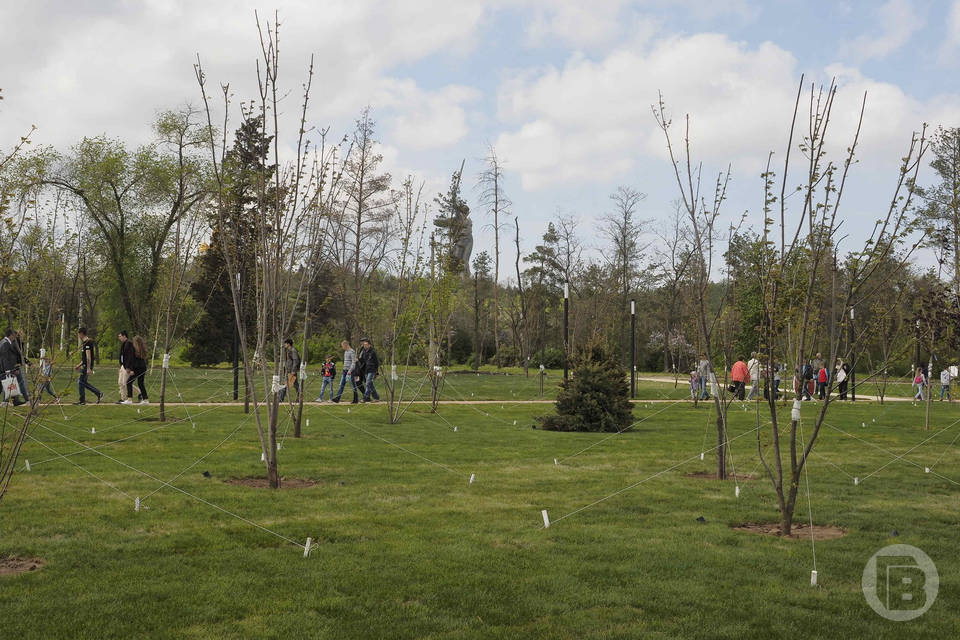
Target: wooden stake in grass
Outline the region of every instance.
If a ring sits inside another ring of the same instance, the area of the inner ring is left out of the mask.
[[[545,509],[541,511],[541,512],[544,524],[544,528],[549,528],[550,526],[550,520],[548,515],[548,511]]]
[[[29,460],[25,460],[25,468],[27,472],[31,472],[31,468]]]
[[[304,546],[304,552],[303,557],[305,558],[309,556],[310,551],[312,542],[312,538],[308,537]]]
[[[818,580],[818,572],[817,570],[813,570],[811,571],[811,575],[810,582],[811,586],[817,586]]]
[[[140,498],[139,496],[135,498],[135,504],[134,506],[135,512],[139,512],[141,504]]]
[[[475,479],[475,474],[471,474],[469,481],[469,484],[473,484]]]

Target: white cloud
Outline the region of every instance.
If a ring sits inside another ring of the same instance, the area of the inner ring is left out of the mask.
[[[960,0],[954,0],[947,16],[946,23],[946,35],[943,43],[940,49],[940,54],[941,60],[955,66],[960,55]]]
[[[621,0],[595,0],[594,2],[569,4],[559,3],[548,4],[535,10],[533,19],[527,28],[528,43],[536,46],[549,45],[558,41],[578,47],[589,47],[601,45],[618,39],[622,34],[625,26],[622,18],[625,2]]]
[[[154,111],[187,102],[199,103],[200,96],[191,68],[199,51],[214,93],[220,81],[230,82],[237,102],[256,96],[255,63],[259,50],[253,7],[226,0],[198,3],[185,0],[117,0],[95,4],[56,0],[42,0],[5,7],[0,56],[16,63],[4,65],[4,99],[0,141],[12,140],[33,123],[38,124],[37,142],[69,145],[80,136],[107,133],[135,142],[147,139]],[[456,86],[423,88],[393,71],[441,51],[448,56],[464,55],[472,49],[485,11],[480,0],[466,0],[453,5],[443,0],[409,0],[393,2],[282,0],[278,3],[281,23],[281,82],[290,92],[283,102],[284,117],[296,119],[310,53],[316,54],[310,120],[320,126],[336,122],[335,129],[349,128],[355,115],[367,104],[384,110],[374,116],[408,130],[427,131],[423,118],[433,118],[434,125],[420,145],[425,148],[452,144],[464,136],[469,122],[462,107],[476,97],[471,90]]]
[[[464,106],[479,99],[480,92],[470,87],[451,85],[437,91],[424,91],[408,80],[384,82],[373,102],[378,107],[399,108],[394,114],[386,119],[390,134],[390,141],[406,149],[423,150],[448,147],[458,142],[466,136],[469,130],[468,115]]]
[[[720,167],[731,161],[738,175],[757,176],[769,151],[783,152],[800,74],[792,54],[768,42],[752,48],[721,35],[701,34],[662,40],[648,50],[623,47],[596,61],[577,54],[562,67],[518,75],[505,82],[499,96],[499,115],[508,128],[497,140],[498,151],[521,176],[524,189],[537,191],[552,185],[611,180],[665,157],[665,144],[650,109],[662,91],[675,123],[674,136],[680,136],[683,114],[690,113],[695,156]],[[835,74],[841,86],[835,104],[830,136],[836,152],[842,153],[854,133],[862,94],[868,92],[867,109],[862,135],[861,157],[880,158],[894,165],[912,133],[925,122],[956,122],[960,115],[960,96],[940,96],[923,102],[909,96],[895,85],[867,78],[852,68],[835,66],[807,78],[807,82],[826,81]]]
[[[903,47],[924,24],[923,20],[917,15],[910,0],[888,0],[876,11],[876,26],[873,31],[859,36],[841,45],[841,57],[860,63],[875,59],[883,59]]]
[[[579,55],[570,59],[562,69],[549,68],[535,76],[517,77],[505,84],[499,98],[500,114],[504,121],[518,127],[501,135],[496,145],[514,169],[522,172],[524,188],[534,189],[565,180],[587,180],[599,176],[623,172],[636,165],[641,156],[663,157],[663,142],[650,110],[662,89],[669,106],[693,113],[697,149],[716,159],[729,159],[754,152],[757,144],[781,132],[770,115],[785,113],[792,104],[792,85],[796,64],[792,55],[768,43],[752,50],[717,34],[663,39],[649,51],[625,47],[596,62]]]

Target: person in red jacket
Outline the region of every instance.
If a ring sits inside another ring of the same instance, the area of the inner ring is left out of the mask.
[[[821,367],[817,374],[817,396],[821,401],[825,398],[828,380],[828,374],[825,366],[821,366]]]
[[[736,398],[740,400],[744,400],[745,394],[745,384],[750,381],[750,376],[748,368],[744,360],[743,356],[739,356],[737,360],[732,367],[730,375],[732,381],[731,390]]]

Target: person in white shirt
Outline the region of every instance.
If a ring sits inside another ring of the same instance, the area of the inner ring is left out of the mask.
[[[755,352],[751,352],[751,358],[747,363],[747,367],[752,383],[751,389],[747,397],[747,401],[754,399],[758,394],[760,374],[760,363]]]
[[[942,402],[945,394],[949,402],[952,402],[950,388],[952,380],[951,372],[949,368],[945,368],[941,371],[940,378],[941,385],[940,394],[940,400]]]

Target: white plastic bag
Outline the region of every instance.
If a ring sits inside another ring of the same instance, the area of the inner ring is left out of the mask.
[[[7,401],[15,397],[20,397],[22,394],[19,383],[16,377],[8,374],[2,378],[4,401]]]

